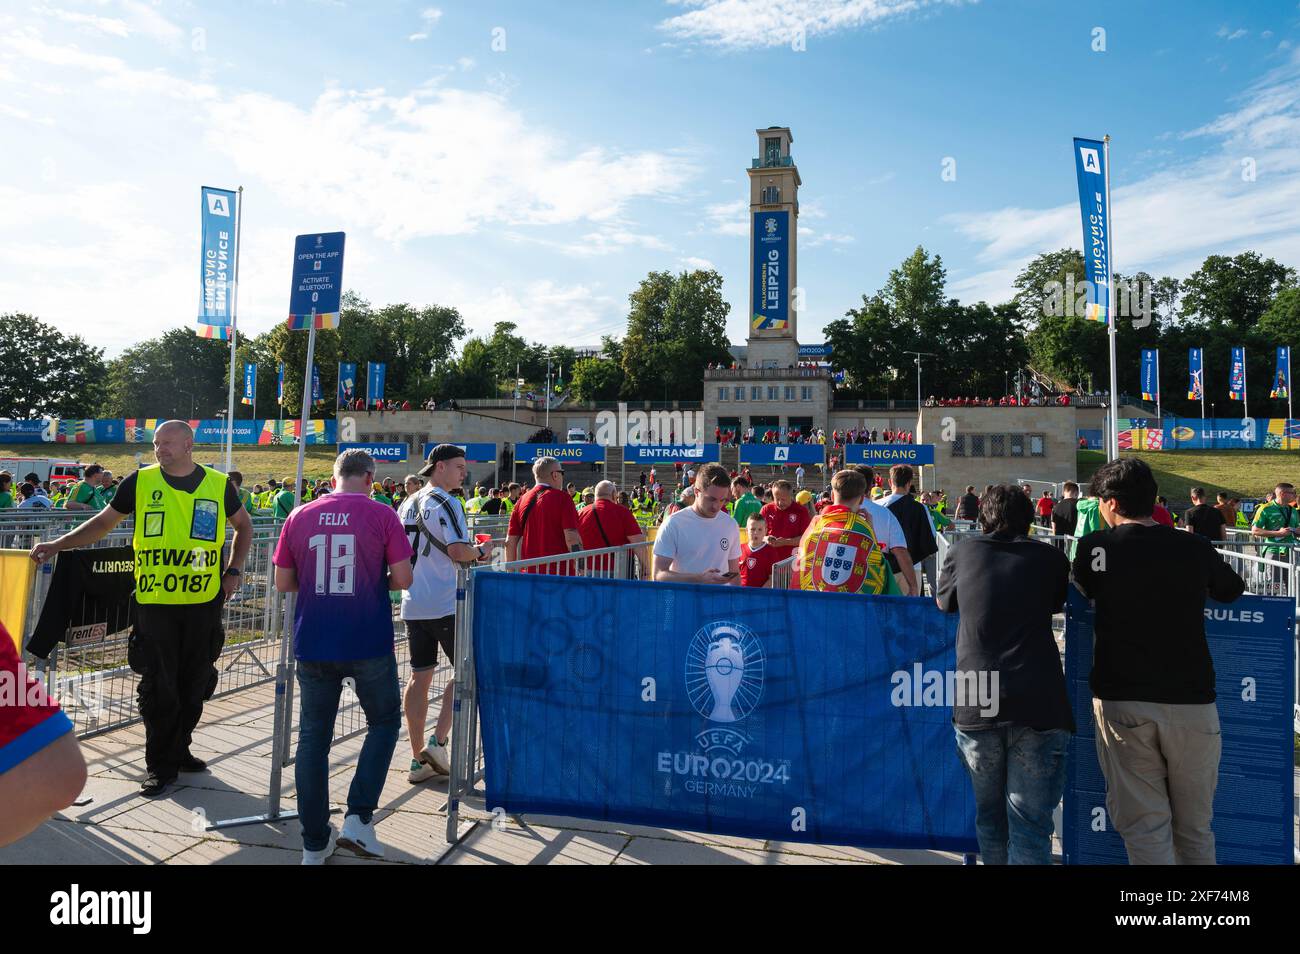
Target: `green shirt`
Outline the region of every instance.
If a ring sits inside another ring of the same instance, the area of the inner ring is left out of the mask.
[[[248,490],[240,487],[237,492],[240,499],[247,513],[253,515],[255,512],[253,496]]]
[[[392,505],[392,499],[383,493],[372,493],[372,499],[385,505],[391,507]]]
[[[78,503],[87,505],[93,510],[102,510],[105,505],[105,501],[98,487],[93,487],[83,480],[77,484],[75,493],[71,500]]]
[[[14,495],[9,491],[0,491],[0,509],[11,508],[14,506]]]
[[[1274,531],[1283,529],[1300,527],[1300,515],[1295,508],[1273,502],[1264,505],[1256,516],[1254,526],[1264,530]],[[1269,538],[1262,551],[1267,554],[1284,554],[1288,549],[1289,536],[1275,539]]]
[[[741,497],[737,498],[732,511],[732,515],[739,527],[744,528],[750,516],[761,511],[763,505],[751,492],[747,491]]]
[[[1074,533],[1075,541],[1071,541],[1069,547],[1070,560],[1074,559],[1077,547],[1076,541],[1089,533],[1102,529],[1102,522],[1099,511],[1099,500],[1095,498],[1081,498],[1076,506],[1077,519]]]
[[[283,519],[287,517],[294,507],[295,496],[293,492],[288,490],[283,490],[275,495],[274,500],[273,512],[275,517]]]

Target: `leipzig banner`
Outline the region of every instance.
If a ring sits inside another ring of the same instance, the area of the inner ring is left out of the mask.
[[[752,221],[752,272],[753,276],[751,330],[755,332],[783,332],[787,330],[789,317],[790,259],[789,213],[785,211],[753,212]]]
[[[1231,367],[1229,396],[1231,400],[1246,401],[1246,380],[1245,347],[1231,347]]]
[[[376,403],[384,399],[386,375],[386,363],[369,362],[367,366],[367,408],[372,408]]]
[[[247,405],[255,404],[256,398],[256,377],[257,365],[254,363],[244,362],[244,373],[243,394],[240,402]]]
[[[229,190],[201,187],[201,252],[200,301],[198,320],[200,325],[228,328],[233,322],[234,289],[237,278],[237,194]],[[208,337],[227,337],[226,333],[207,333],[200,327],[199,334]]]
[[[1083,244],[1086,276],[1088,283],[1085,318],[1106,323],[1111,313],[1110,235],[1110,211],[1108,205],[1106,158],[1105,143],[1095,140],[1074,138],[1074,145],[1083,233]]]
[[[516,814],[552,814],[783,841],[976,852],[973,791],[955,745],[943,674],[955,672],[956,616],[941,614],[930,599],[903,597],[860,597],[808,592],[477,572],[472,579],[472,628],[489,808]]]
[[[1270,391],[1270,397],[1274,399],[1289,399],[1290,372],[1289,368],[1290,346],[1279,346],[1277,350],[1276,366],[1273,385]]]
[[[356,398],[357,363],[353,362],[340,362],[338,366],[338,378],[337,403],[339,407],[349,407]]]

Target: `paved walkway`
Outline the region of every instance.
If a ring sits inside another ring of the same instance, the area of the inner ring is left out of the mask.
[[[265,813],[269,781],[273,686],[267,684],[209,702],[195,738],[194,754],[210,763],[206,773],[182,776],[163,798],[149,800],[137,793],[144,773],[143,728],[139,724],[82,741],[90,776],[80,801],[19,842],[0,850],[0,864],[299,864],[301,853],[300,829],[296,820],[206,831],[206,822]],[[868,851],[844,847],[794,844],[533,815],[494,827],[479,798],[462,804],[461,843],[449,849],[446,839],[446,780],[438,779],[413,786],[405,779],[410,757],[403,730],[376,816],[376,830],[388,849],[385,860],[363,859],[341,850],[326,864],[961,864],[960,854],[922,851]],[[335,746],[331,753],[331,793],[336,805],[343,805],[361,741],[358,737]],[[292,766],[284,776],[283,811],[295,807]]]

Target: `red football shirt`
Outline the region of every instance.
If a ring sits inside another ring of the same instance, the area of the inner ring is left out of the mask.
[[[590,550],[626,545],[631,536],[645,533],[630,510],[609,499],[601,499],[578,513],[578,528],[584,549]],[[593,559],[599,568],[607,571],[613,566],[614,554]]]
[[[771,575],[773,565],[779,561],[775,547],[766,544],[756,550],[752,550],[747,542],[742,546],[739,563],[740,578],[743,586],[752,587],[762,587],[767,585]]]
[[[1156,523],[1172,528],[1175,527],[1172,518],[1168,510],[1163,506],[1155,503],[1152,516]]]
[[[545,485],[536,485],[522,495],[510,514],[507,535],[520,538],[517,558],[522,560],[568,553],[564,530],[579,530],[577,511],[572,499],[564,492]],[[568,575],[568,563],[552,568],[534,568],[528,571]]]
[[[762,506],[761,513],[765,519],[768,537],[801,538],[811,521],[811,516],[806,507],[793,502],[787,509],[781,510],[775,502]],[[777,554],[775,561],[780,561],[792,555],[796,545],[784,546],[776,546],[769,543]]]

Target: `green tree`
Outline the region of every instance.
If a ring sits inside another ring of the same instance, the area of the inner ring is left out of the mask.
[[[667,272],[651,272],[629,297],[628,333],[622,343],[623,397],[646,400],[700,399],[703,392],[703,371],[708,363],[731,361],[725,323],[731,306],[722,297],[722,277],[714,270],[697,270],[673,275]]]
[[[128,349],[110,363],[107,374],[107,394],[103,407],[104,415],[109,417],[204,418],[212,418],[226,407],[227,395],[226,388],[229,348],[226,342],[198,337],[191,326],[169,330],[157,338],[147,340]]]
[[[1212,255],[1207,257],[1199,269],[1182,283],[1181,317],[1194,326],[1217,330],[1226,330],[1244,334],[1253,329],[1281,289],[1296,286],[1295,270],[1250,250],[1234,256]]]
[[[1038,255],[1023,267],[1013,282],[1016,292],[1012,300],[1023,328],[1032,328],[1043,318],[1053,311],[1053,297],[1062,295],[1072,279],[1074,285],[1078,288],[1086,279],[1085,263],[1081,252],[1073,248],[1066,248]]]
[[[10,332],[0,337],[0,418],[31,419],[46,416],[76,418],[87,418],[95,415],[103,399],[106,371],[102,349],[91,347],[79,336],[65,336],[54,327],[33,316],[20,313],[0,314],[0,324]]]

